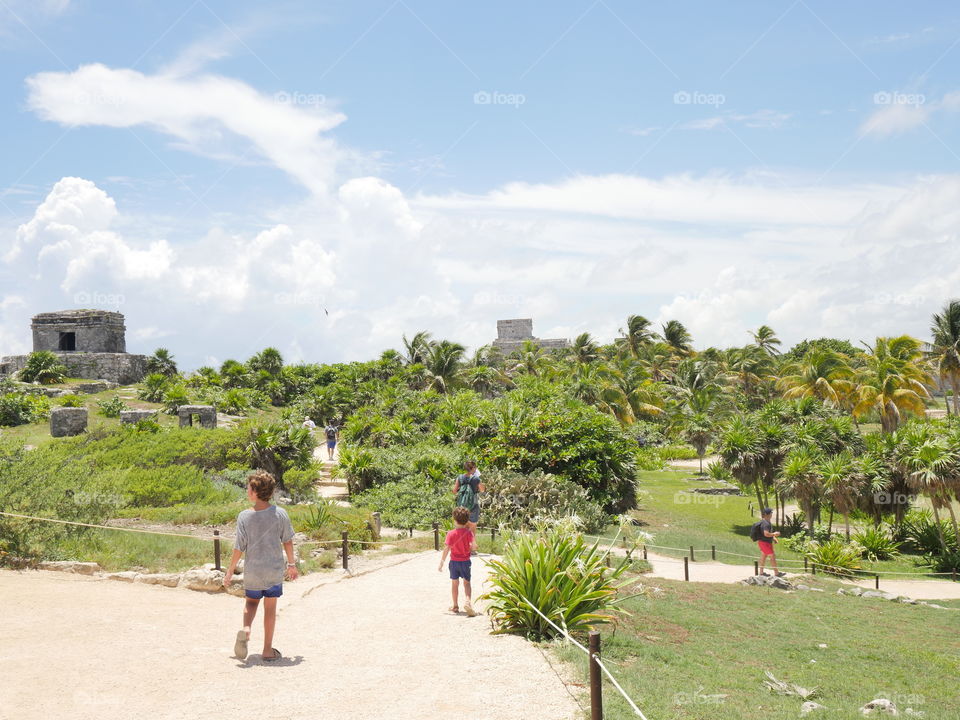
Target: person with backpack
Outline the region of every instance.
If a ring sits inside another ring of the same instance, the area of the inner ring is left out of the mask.
[[[463,465],[464,473],[458,476],[452,491],[456,496],[456,506],[467,508],[470,512],[467,525],[471,532],[476,535],[480,509],[479,494],[487,489],[481,481],[476,462],[469,459]]]
[[[334,453],[338,439],[339,429],[332,421],[326,425],[325,429],[326,443],[328,455],[328,460],[334,460]]]
[[[767,558],[769,557],[772,569],[777,577],[781,577],[786,574],[779,571],[777,564],[773,545],[780,536],[780,531],[774,531],[770,521],[774,511],[769,508],[764,508],[761,513],[761,520],[753,524],[750,535],[752,541],[756,541],[761,554],[758,567],[760,576],[770,576],[764,569]]]

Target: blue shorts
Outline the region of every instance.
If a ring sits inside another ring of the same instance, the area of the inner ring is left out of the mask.
[[[331,449],[335,448],[336,444],[336,440],[327,440],[327,448]]]
[[[461,578],[470,583],[471,578],[471,560],[461,561],[455,561],[451,560],[449,563],[450,580],[456,580]]]
[[[277,584],[265,590],[245,590],[245,596],[250,599],[275,598],[282,596],[282,584]]]

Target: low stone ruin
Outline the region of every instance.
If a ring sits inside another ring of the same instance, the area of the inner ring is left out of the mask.
[[[88,422],[88,408],[61,407],[52,409],[50,413],[50,432],[52,437],[66,437],[79,435],[86,431]]]
[[[146,409],[129,409],[120,411],[120,424],[135,424],[141,421],[148,420],[155,420],[157,416],[157,411]]]
[[[208,405],[183,405],[178,408],[177,412],[179,419],[179,427],[189,427],[193,426],[193,417],[197,415],[201,427],[205,429],[215,429],[217,426],[217,413],[215,407]]]

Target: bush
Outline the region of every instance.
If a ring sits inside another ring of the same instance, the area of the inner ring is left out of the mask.
[[[952,526],[946,519],[941,519],[939,531],[930,509],[913,509],[906,514],[903,521],[901,530],[908,544],[920,554],[939,554],[943,552],[943,545],[941,541],[941,532],[948,548],[957,546],[957,539]]]
[[[294,502],[307,502],[313,500],[316,495],[314,484],[318,480],[320,473],[320,464],[312,463],[304,469],[293,468],[286,470],[283,476],[284,487]]]
[[[885,530],[874,527],[870,527],[865,530],[854,534],[853,539],[857,545],[862,548],[862,556],[872,561],[885,560],[898,556],[901,543],[894,541]]]
[[[853,544],[848,544],[837,538],[832,540],[820,542],[814,541],[810,543],[805,554],[809,560],[825,572],[840,576],[848,576],[853,575],[853,571],[860,569],[859,559],[861,554],[861,549]]]
[[[956,572],[960,573],[960,550],[952,550],[946,553],[929,557],[929,561],[933,568],[933,571],[939,573]]]
[[[489,562],[491,590],[483,596],[497,633],[519,633],[535,640],[550,639],[559,633],[529,606],[528,601],[555,624],[571,633],[584,633],[598,624],[611,621],[618,610],[618,580],[628,568],[625,558],[613,570],[605,567],[605,553],[596,546],[587,545],[582,536],[566,528],[556,527],[536,534],[516,536],[509,541],[502,559]]]
[[[696,452],[690,445],[679,445],[675,444],[658,448],[657,452],[663,462],[674,460],[689,460],[699,458]]]
[[[601,532],[609,523],[611,518],[600,506],[591,500],[585,489],[573,482],[538,471],[526,475],[493,469],[482,474],[487,491],[481,495],[482,521],[485,526],[498,527],[502,526],[520,530],[530,529],[539,521],[572,518],[579,529],[589,533]]]
[[[463,447],[450,447],[431,442],[423,442],[417,445],[380,448],[341,447],[338,474],[347,479],[351,494],[362,491],[373,486],[394,482],[415,476],[425,477],[435,483],[443,480],[451,485],[467,455]]]
[[[27,383],[37,382],[44,385],[61,383],[65,380],[67,369],[52,351],[38,351],[30,353],[24,367],[19,373],[19,378]]]
[[[68,394],[58,397],[57,404],[62,407],[75,408],[85,407],[84,398],[76,394]]]
[[[380,511],[382,521],[385,526],[397,528],[430,528],[434,521],[443,523],[451,516],[454,500],[447,481],[436,482],[421,475],[410,475],[400,480],[374,486],[352,498],[356,505],[372,511]]]
[[[0,426],[14,426],[38,422],[46,419],[49,415],[50,404],[48,398],[43,396],[27,394],[16,392],[10,392],[0,395]]]
[[[149,402],[157,403],[161,402],[170,382],[168,377],[159,373],[149,374],[145,377],[141,388],[138,392],[138,397],[142,400]]]
[[[188,405],[191,401],[186,386],[180,383],[167,386],[162,397],[165,412],[172,415],[176,415],[178,410],[181,405]]]
[[[643,471],[659,471],[664,469],[664,462],[660,455],[657,448],[640,448],[635,452],[637,469]]]
[[[99,414],[104,417],[111,418],[119,418],[121,412],[129,407],[121,400],[119,396],[115,396],[108,400],[104,400],[98,401]]]

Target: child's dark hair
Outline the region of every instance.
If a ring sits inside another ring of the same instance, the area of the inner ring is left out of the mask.
[[[247,479],[247,483],[261,501],[268,501],[272,498],[276,485],[276,480],[271,474],[263,470],[259,470],[250,474]]]
[[[469,521],[470,515],[470,511],[463,507],[456,507],[453,511],[453,518],[456,523],[461,525],[465,525]]]

